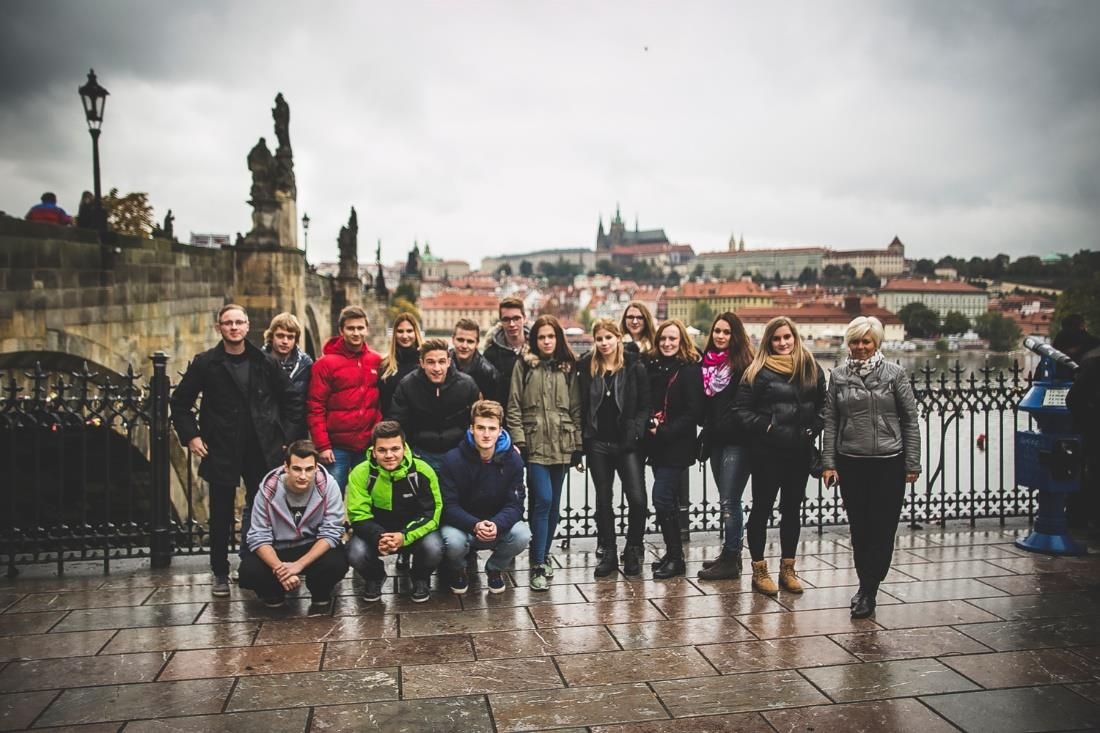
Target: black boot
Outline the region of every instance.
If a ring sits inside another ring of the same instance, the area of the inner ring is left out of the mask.
[[[594,576],[598,578],[609,576],[618,570],[618,565],[617,552],[615,546],[603,547],[603,552],[594,571]]]
[[[708,567],[704,564],[704,569],[698,574],[699,578],[705,580],[714,580],[735,578],[739,577],[742,571],[742,561],[741,546],[734,551],[730,551],[724,548],[718,558]]]
[[[644,549],[640,546],[628,545],[624,551],[623,566],[623,571],[626,576],[639,575],[641,572],[641,563],[644,556]]]
[[[666,563],[669,557],[667,552],[657,560],[651,562],[650,566],[651,570],[655,571],[664,564]]]
[[[659,512],[657,518],[666,546],[665,560],[653,573],[654,579],[666,579],[685,574],[686,570],[683,554],[681,534],[680,533],[678,512]]]
[[[862,619],[870,617],[874,614],[876,606],[877,586],[867,587],[862,593],[861,592],[855,605],[853,606],[850,614],[853,619]]]

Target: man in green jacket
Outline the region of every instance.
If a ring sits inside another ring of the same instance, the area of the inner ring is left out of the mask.
[[[348,517],[354,534],[348,546],[348,562],[365,580],[364,601],[378,602],[386,575],[382,558],[396,553],[403,548],[410,548],[413,558],[411,599],[415,602],[428,601],[431,574],[442,561],[443,544],[439,529],[442,501],[436,474],[431,467],[408,450],[400,424],[392,420],[379,422],[373,429],[371,445],[364,461],[350,473],[347,486],[347,503]]]

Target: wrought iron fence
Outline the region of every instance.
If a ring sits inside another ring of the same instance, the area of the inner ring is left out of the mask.
[[[151,377],[147,380],[131,366],[124,375],[91,372],[87,366],[75,372],[11,369],[0,375],[0,460],[6,495],[0,499],[0,553],[11,577],[22,563],[52,562],[61,573],[68,561],[96,561],[108,572],[113,559],[148,556],[155,567],[169,564],[173,555],[206,553],[205,486],[199,481],[190,455],[180,447],[167,418],[171,385],[164,353],[150,357]],[[1029,421],[1016,410],[1031,382],[1017,362],[1005,370],[987,367],[967,372],[957,363],[944,373],[926,365],[911,376],[921,415],[924,474],[908,491],[902,516],[912,527],[961,519],[973,525],[978,518],[1031,516],[1035,506],[1033,493],[1016,485],[1013,467],[1013,433]],[[719,499],[707,466],[700,463],[686,472],[680,501],[689,531],[721,531]],[[563,497],[559,540],[595,535],[595,494],[589,475],[570,471]],[[846,522],[840,496],[817,481],[810,481],[803,509],[804,525],[819,528]]]

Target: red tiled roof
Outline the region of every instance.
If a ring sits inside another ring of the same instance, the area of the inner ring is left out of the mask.
[[[731,297],[765,295],[765,291],[758,285],[750,281],[735,280],[713,283],[685,283],[669,293],[669,297],[675,298]]]
[[[462,309],[473,310],[496,310],[499,302],[495,296],[476,292],[463,292],[447,291],[432,296],[422,297],[417,304],[421,311],[428,310]]]
[[[901,323],[900,319],[892,312],[877,306],[868,306],[861,304],[859,314],[854,314],[837,305],[817,303],[794,308],[790,307],[757,307],[736,309],[736,314],[746,323],[764,323],[778,316],[787,316],[797,323],[836,323],[848,324],[856,315],[877,317],[884,325]]]
[[[880,292],[935,292],[973,294],[982,294],[986,291],[968,283],[957,281],[934,280],[913,278],[900,278],[890,280],[886,285],[880,288]]]

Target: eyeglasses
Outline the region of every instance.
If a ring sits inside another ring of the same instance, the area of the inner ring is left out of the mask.
[[[506,324],[511,323],[515,323],[523,320],[525,318],[522,316],[513,316],[509,317],[501,317],[500,320],[501,322]]]
[[[233,320],[231,321],[221,321],[219,325],[226,327],[242,327],[249,324],[247,320]]]
[[[644,321],[644,317],[640,315],[629,315],[625,316],[625,320],[632,321]]]

